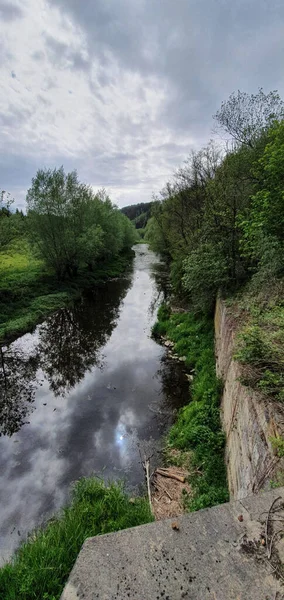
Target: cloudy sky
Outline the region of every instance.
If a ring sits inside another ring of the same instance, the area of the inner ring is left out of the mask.
[[[25,192],[38,168],[64,165],[66,170],[77,169],[80,179],[96,188],[104,186],[115,202],[121,206],[151,199],[152,192],[158,191],[173,171],[186,157],[192,148],[198,148],[212,136],[212,116],[231,92],[238,89],[254,93],[261,85],[266,92],[276,88],[284,98],[283,62],[284,58],[284,0],[0,0],[0,118],[1,124],[0,147],[0,187],[11,192],[19,206],[24,206]]]

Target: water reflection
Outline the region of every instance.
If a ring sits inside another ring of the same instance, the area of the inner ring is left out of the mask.
[[[40,357],[37,351],[29,355],[15,344],[14,347],[0,349],[0,436],[5,435],[11,436],[14,433],[24,424],[32,407],[34,401],[36,389],[38,384],[37,373],[40,361]]]
[[[92,293],[83,297],[71,308],[67,308],[57,311],[42,324],[38,326],[33,337],[29,334],[6,348],[1,348],[0,377],[0,435],[11,435],[18,431],[27,421],[28,416],[32,410],[36,391],[42,380],[46,380],[49,384],[49,390],[56,396],[65,396],[82,380],[86,372],[95,366],[101,367],[103,359],[100,353],[100,349],[106,342],[115,326],[119,313],[120,304],[131,283],[131,276],[111,283],[112,293],[110,297],[108,283]]]
[[[50,390],[57,396],[63,396],[69,393],[83,378],[86,372],[93,366],[102,366],[102,357],[99,352],[101,347],[106,343],[115,325],[119,312],[119,306],[131,282],[130,278],[125,278],[111,285],[112,293],[111,299],[108,292],[109,286],[102,287],[91,295],[85,296],[72,308],[67,308],[56,313],[40,327],[39,336],[38,352],[42,357],[42,368],[50,386]]]
[[[134,273],[127,278],[107,283],[95,295],[84,297],[73,307],[56,312],[32,334],[24,336],[12,344],[2,355],[2,396],[3,400],[1,418],[2,436],[0,440],[0,557],[6,558],[31,529],[50,516],[66,502],[72,481],[95,472],[106,478],[125,478],[129,486],[138,486],[144,479],[138,447],[150,440],[158,440],[172,419],[173,411],[187,400],[188,387],[182,372],[183,365],[166,360],[164,349],[151,339],[151,327],[156,317],[157,304],[162,298],[165,279],[160,268],[156,268],[158,258],[144,246],[137,246]]]

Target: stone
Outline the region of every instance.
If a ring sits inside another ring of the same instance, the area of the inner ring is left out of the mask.
[[[169,348],[174,346],[174,343],[172,341],[168,340],[167,339],[164,343],[165,348],[166,347],[170,347]]]
[[[263,529],[263,517],[268,511],[273,501],[280,496],[284,501],[284,487],[269,492],[249,497],[241,501],[233,502],[178,517],[178,528],[173,527],[172,518],[118,532],[88,539],[84,544],[60,600],[179,600],[183,598],[190,600],[272,600],[277,592],[277,600],[283,600],[283,589],[272,573],[266,557],[266,548],[261,545]],[[256,557],[251,548],[259,547],[263,554],[263,558]],[[242,514],[242,522],[237,518]]]

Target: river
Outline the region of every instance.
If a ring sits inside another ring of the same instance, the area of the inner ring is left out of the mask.
[[[2,562],[8,559],[14,550],[33,528],[42,524],[65,504],[69,496],[71,483],[81,477],[97,473],[106,480],[123,478],[130,489],[140,487],[144,476],[139,453],[152,446],[157,451],[161,439],[171,423],[176,409],[186,403],[188,395],[188,383],[183,372],[183,365],[168,358],[164,349],[151,338],[151,327],[155,321],[157,309],[165,293],[167,278],[166,268],[145,244],[136,245],[133,269],[126,276],[108,282],[91,294],[84,295],[73,307],[60,310],[36,327],[34,332],[23,336],[2,349],[0,421],[0,557]]]

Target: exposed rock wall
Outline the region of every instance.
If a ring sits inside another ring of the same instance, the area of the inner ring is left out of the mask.
[[[230,494],[232,499],[241,499],[252,493],[256,493],[262,488],[268,488],[271,480],[276,476],[276,472],[283,467],[283,459],[279,460],[273,451],[270,439],[275,436],[283,434],[283,408],[275,403],[267,401],[251,388],[246,387],[240,383],[241,367],[233,358],[233,350],[236,333],[236,324],[224,302],[218,298],[215,314],[215,329],[216,361],[217,375],[224,381],[224,389],[222,399],[222,413],[223,425],[227,440],[226,445],[226,457],[228,478]]]

